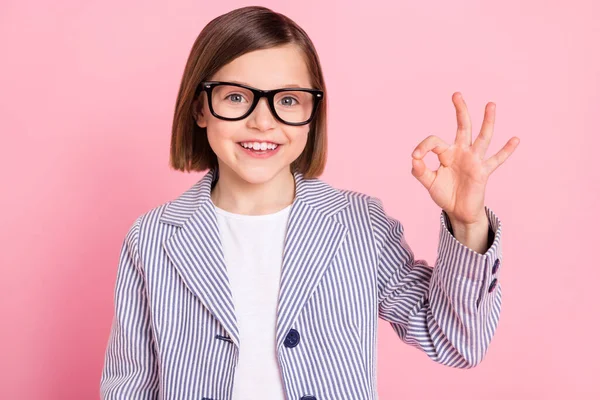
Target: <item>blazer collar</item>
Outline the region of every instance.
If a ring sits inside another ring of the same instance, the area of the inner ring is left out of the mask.
[[[218,168],[210,169],[201,179],[177,198],[169,203],[161,215],[160,222],[182,226],[198,208],[208,203],[212,204],[211,193],[214,186],[218,180]],[[296,171],[293,174],[296,186],[296,192],[294,202],[300,201],[312,207],[319,212],[327,216],[333,215],[348,205],[346,197],[337,189],[332,187],[325,182],[317,178],[310,179],[306,179],[302,173]]]
[[[302,309],[316,288],[335,256],[349,229],[332,216],[349,205],[347,198],[338,190],[317,178],[307,179],[299,172],[294,172],[296,192],[292,205],[285,238],[277,314],[276,344],[279,350]],[[163,244],[163,248],[187,287],[206,307],[221,324],[235,345],[239,346],[239,335],[232,296],[215,210],[211,198],[211,191],[218,178],[218,169],[210,169],[201,179],[176,199],[168,203],[160,217],[160,222],[180,227]]]

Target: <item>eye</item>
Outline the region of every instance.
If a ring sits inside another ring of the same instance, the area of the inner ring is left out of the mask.
[[[280,100],[283,106],[291,106],[295,105],[293,102],[299,103],[298,100],[293,97],[289,96],[285,96]]]
[[[234,93],[226,96],[225,99],[227,99],[231,98],[231,102],[234,103],[240,103],[245,99],[243,95],[238,93]]]

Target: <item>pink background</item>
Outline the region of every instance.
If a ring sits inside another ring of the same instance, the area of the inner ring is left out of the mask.
[[[294,18],[311,36],[321,57],[329,90],[331,150],[324,180],[337,187],[353,189],[381,197],[388,212],[402,221],[416,257],[435,262],[439,229],[439,210],[411,172],[411,150],[429,134],[435,134],[450,142],[455,138],[456,120],[451,98],[453,91],[462,91],[471,112],[475,138],[478,134],[486,101],[497,103],[496,130],[487,156],[493,155],[514,135],[522,140],[514,155],[491,176],[485,201],[503,222],[503,308],[498,329],[484,362],[473,370],[456,370],[433,363],[421,352],[402,343],[382,320],[379,338],[379,391],[381,399],[502,399],[506,398],[589,399],[600,395],[597,371],[600,279],[598,254],[599,150],[600,7],[596,1],[374,1],[362,2],[306,0],[294,2],[272,1],[260,3]],[[129,226],[138,215],[177,196],[204,175],[173,172],[167,166],[172,112],[184,65],[192,44],[204,25],[216,16],[249,3],[244,1],[2,1],[0,8],[0,48],[1,216],[0,343],[0,399],[98,399],[100,375],[112,316],[113,292],[120,245]],[[429,168],[438,168],[433,153],[427,156]]]

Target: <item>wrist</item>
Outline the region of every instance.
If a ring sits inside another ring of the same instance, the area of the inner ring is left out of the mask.
[[[455,230],[468,231],[480,231],[483,226],[489,226],[489,221],[484,208],[479,214],[479,216],[472,221],[466,222],[462,220],[456,218],[450,213],[446,212],[448,219]]]
[[[460,222],[448,215],[448,219],[452,227],[448,227],[453,236],[462,244],[481,254],[484,254],[490,246],[490,239],[494,236],[491,230],[487,215],[483,218],[479,218],[475,222],[469,223]]]

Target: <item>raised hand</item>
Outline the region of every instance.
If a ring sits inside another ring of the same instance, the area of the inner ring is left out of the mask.
[[[473,144],[471,136],[471,122],[465,101],[459,92],[455,92],[452,97],[456,110],[458,124],[455,142],[450,145],[437,136],[432,135],[423,140],[414,150],[412,164],[412,173],[427,189],[434,202],[447,213],[453,226],[459,224],[466,226],[487,220],[484,205],[485,190],[487,181],[492,172],[508,158],[516,148],[521,140],[517,136],[513,137],[493,156],[484,161],[485,153],[492,138],[495,118],[495,105],[492,101],[486,104],[484,119],[481,130]],[[428,169],[422,158],[430,151],[437,154],[440,164],[439,168],[435,171]]]

